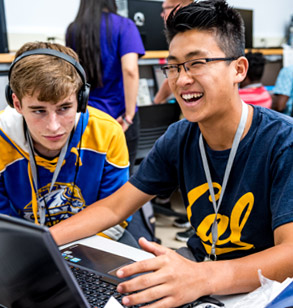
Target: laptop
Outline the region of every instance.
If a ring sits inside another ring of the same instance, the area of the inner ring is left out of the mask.
[[[103,307],[112,295],[120,301],[120,295],[116,290],[116,285],[122,281],[115,276],[116,270],[122,266],[134,262],[133,260],[104,251],[81,245],[73,245],[60,252],[51,235],[48,228],[36,225],[29,221],[0,214],[0,307],[31,308],[63,307],[63,308]],[[106,291],[107,295],[102,295],[104,301],[97,303],[90,299],[89,280],[95,284],[95,293],[100,294]],[[82,287],[82,283],[87,286]]]
[[[81,308],[104,307],[111,296],[121,302],[122,295],[116,291],[117,284],[123,280],[116,278],[115,273],[119,267],[134,262],[130,259],[94,248],[82,245],[74,244],[60,251],[52,237],[47,227],[40,226],[26,220],[0,214],[0,308]],[[195,307],[199,302],[198,300],[192,303],[181,306],[182,308]],[[216,299],[208,298],[208,303],[213,303]]]

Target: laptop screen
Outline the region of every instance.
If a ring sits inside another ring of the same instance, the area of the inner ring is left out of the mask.
[[[61,255],[57,247],[46,228],[39,227],[30,222],[0,215],[0,306],[28,308],[42,307],[43,308],[60,307],[64,308],[71,307],[90,307],[84,301],[80,295],[78,289],[74,287],[69,269],[65,266]]]

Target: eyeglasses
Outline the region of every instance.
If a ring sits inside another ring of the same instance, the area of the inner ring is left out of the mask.
[[[204,73],[205,73],[206,68],[206,64],[213,61],[232,61],[237,59],[238,57],[223,57],[221,58],[201,58],[197,59],[189,60],[185,62],[177,64],[170,64],[162,66],[161,68],[166,78],[171,79],[179,78],[178,77],[179,75],[181,70],[180,66],[183,66],[184,70],[190,74],[191,75],[200,75]]]

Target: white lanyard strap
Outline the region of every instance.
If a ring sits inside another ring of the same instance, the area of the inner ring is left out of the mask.
[[[230,151],[225,171],[222,186],[218,203],[216,203],[213,185],[209,168],[202,135],[201,133],[199,139],[199,144],[201,156],[206,177],[207,180],[215,214],[215,218],[212,227],[212,245],[210,257],[213,256],[213,259],[216,260],[216,253],[215,249],[216,243],[218,239],[218,233],[217,216],[223,197],[226,188],[230,173],[233,163],[240,141],[242,135],[244,131],[247,119],[248,113],[248,106],[242,101],[242,112],[240,121],[236,132],[233,140],[232,147]]]
[[[45,206],[45,202],[44,202],[40,204],[38,194],[38,178],[37,167],[34,154],[32,138],[28,130],[27,129],[26,134],[27,138],[29,142],[29,155],[32,174],[37,200],[40,218],[40,225],[44,225],[45,223],[45,213],[46,209]],[[62,165],[64,159],[67,151],[69,140],[69,136],[68,138],[60,153],[52,179],[48,195],[51,191],[53,187],[60,172]]]

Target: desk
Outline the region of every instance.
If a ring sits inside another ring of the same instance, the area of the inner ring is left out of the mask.
[[[272,49],[268,48],[254,48],[252,49],[245,49],[245,52],[250,52],[248,51],[255,52],[260,52],[264,54],[265,55],[283,55],[283,49],[281,48],[276,48]],[[167,58],[169,53],[167,50],[159,50],[157,51],[146,51],[144,57],[143,55],[142,59],[153,59],[158,58],[160,59]]]
[[[64,245],[58,248],[62,249],[67,247],[73,244],[81,244],[85,245],[105,251],[109,252],[129,258],[134,259],[132,260],[138,261],[154,257],[149,253],[127,245],[111,240],[98,236],[92,236],[87,238]],[[221,296],[217,296],[218,299],[225,303],[225,308],[233,308],[234,306],[244,295],[240,294],[239,295]]]
[[[141,58],[143,59],[147,59],[164,58],[168,57],[168,51],[166,50],[160,50],[156,51],[146,51],[145,55]],[[245,52],[249,51],[256,52],[261,52],[265,55],[282,55],[283,53],[283,49],[279,48],[280,49],[260,48],[255,48],[253,49],[246,49]],[[0,54],[0,63],[10,63],[13,61],[14,57],[14,53],[3,53],[5,54]]]

